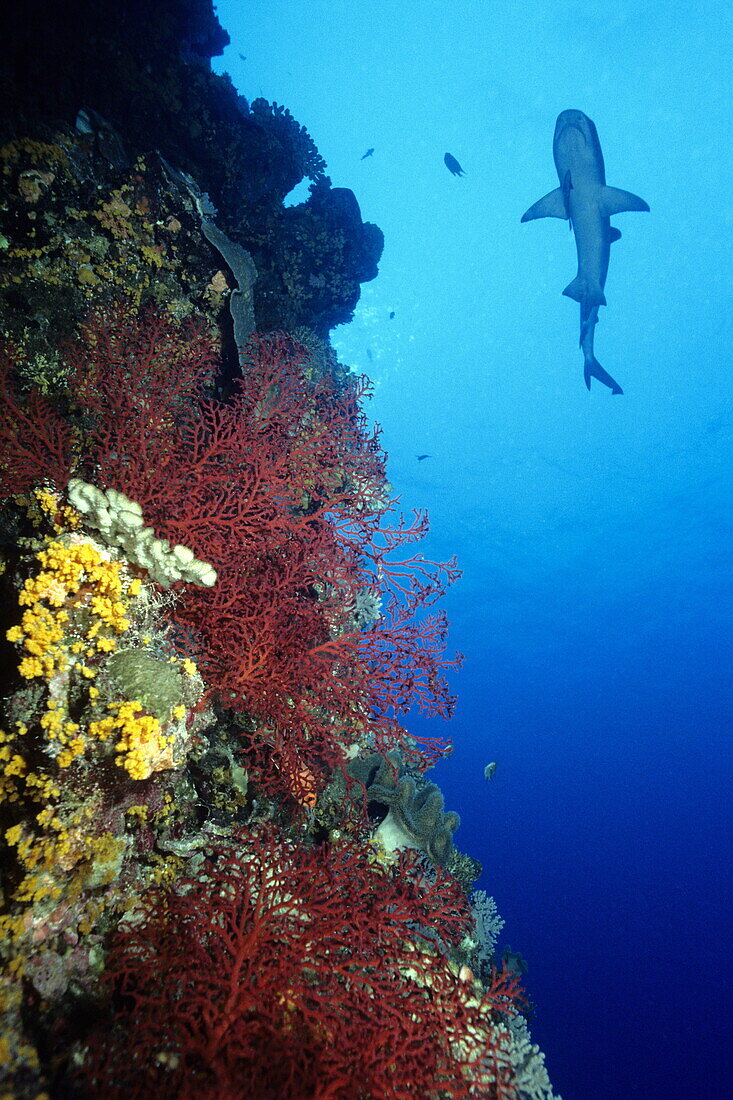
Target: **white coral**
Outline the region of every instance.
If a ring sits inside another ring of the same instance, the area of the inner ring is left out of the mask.
[[[545,1057],[538,1045],[532,1043],[525,1019],[520,1014],[508,1020],[509,1033],[511,1037],[509,1052],[516,1076],[516,1086],[521,1100],[562,1100],[553,1090],[545,1065]]]
[[[476,946],[480,960],[490,962],[495,952],[496,941],[505,923],[498,913],[496,903],[492,897],[488,896],[484,890],[478,890],[473,893],[471,900],[477,940]]]
[[[171,546],[167,540],[156,538],[153,529],[145,526],[141,506],[120,492],[110,488],[106,492],[78,478],[69,480],[67,492],[69,501],[84,517],[86,523],[100,532],[106,545],[122,549],[129,560],[147,571],[157,583],[166,588],[177,581],[181,580],[203,587],[212,587],[217,581],[216,571],[211,564],[196,558],[192,550],[182,545]]]

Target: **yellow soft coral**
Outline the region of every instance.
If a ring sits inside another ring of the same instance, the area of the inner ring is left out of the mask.
[[[85,755],[92,734],[69,716],[67,702],[69,678],[76,675],[83,684],[95,678],[102,658],[117,647],[117,638],[129,628],[128,605],[129,584],[123,565],[91,542],[74,535],[49,541],[37,554],[38,571],[24,582],[18,602],[24,608],[20,623],[8,629],[6,638],[20,647],[19,674],[27,679],[48,682],[43,712],[38,719],[46,753],[63,770]],[[28,773],[21,747],[14,742],[25,738],[26,729],[15,735],[0,734],[0,800],[17,801],[23,789],[34,802],[50,797],[57,786],[49,773]],[[56,497],[38,497],[47,510],[54,508]],[[134,772],[141,774],[145,766],[135,758]]]
[[[22,645],[24,654],[19,666],[20,675],[28,679],[42,678],[50,679],[58,672],[65,671],[69,663],[69,652],[78,652],[79,640],[65,639],[71,614],[82,611],[92,620],[86,631],[88,640],[93,643],[92,652],[108,652],[116,647],[116,637],[129,629],[121,563],[109,559],[94,545],[87,541],[75,542],[53,541],[36,555],[41,568],[37,574],[25,581],[18,603],[25,608],[20,624],[9,629],[6,636],[9,641]]]
[[[123,701],[110,708],[112,713],[106,717],[90,723],[89,736],[104,741],[113,734],[119,738],[114,745],[118,753],[115,761],[135,779],[146,779],[154,772],[173,767],[172,750],[173,737],[162,734],[161,722],[156,718],[145,713],[138,701]]]

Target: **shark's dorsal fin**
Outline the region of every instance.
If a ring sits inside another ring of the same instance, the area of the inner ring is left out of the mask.
[[[552,217],[565,220],[569,217],[566,210],[565,197],[561,188],[556,188],[532,205],[521,218],[521,223],[544,217]]]
[[[609,237],[610,243],[612,243],[619,240],[622,236],[621,232],[618,228],[611,226],[609,232]]]
[[[601,191],[600,206],[602,216],[607,217],[627,211],[649,212],[649,206],[644,200],[630,192],[608,186],[604,186]]]

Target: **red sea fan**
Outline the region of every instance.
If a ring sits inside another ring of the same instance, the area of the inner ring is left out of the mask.
[[[416,555],[395,564],[393,554],[425,533],[426,519],[419,514],[413,524],[389,526],[384,457],[376,431],[368,429],[360,402],[369,390],[365,380],[352,377],[341,383],[315,370],[306,350],[285,333],[255,334],[244,350],[243,374],[228,401],[210,397],[217,347],[200,323],[176,324],[165,311],[118,305],[90,316],[65,354],[81,442],[75,472],[105,489],[113,488],[136,500],[157,536],[186,546],[217,570],[217,583],[211,590],[180,585],[171,612],[174,645],[197,660],[211,692],[225,705],[255,717],[258,731],[247,747],[257,778],[275,792],[309,805],[343,755],[344,745],[368,734],[381,748],[402,744],[406,736],[396,719],[412,706],[447,717],[453,708],[444,673],[455,663],[445,659],[445,619],[439,615],[419,616],[457,575],[453,564],[435,566]],[[69,429],[39,397],[30,399],[40,422],[35,435],[25,429],[24,414],[7,389],[0,393],[19,426],[7,428],[2,453],[15,490],[46,475],[63,484],[68,474]],[[358,624],[353,613],[364,594],[385,599],[383,614]]]
[[[86,454],[79,472],[104,489],[112,487],[140,503],[147,521],[152,519],[151,508],[163,513],[166,506],[179,506],[191,474],[182,458],[182,423],[189,419],[204,390],[211,384],[218,358],[217,344],[198,320],[178,325],[165,310],[150,308],[138,313],[128,302],[119,302],[110,307],[92,312],[82,325],[77,339],[66,348],[70,390],[83,422]]]
[[[193,651],[207,680],[226,705],[259,716],[273,766],[260,780],[302,801],[312,797],[311,778],[327,775],[342,756],[337,736],[355,717],[376,720],[375,736],[394,744],[405,737],[394,719],[415,704],[446,717],[453,708],[445,680],[445,620],[439,615],[415,621],[415,612],[434,601],[457,574],[453,565],[435,567],[416,556],[394,565],[387,555],[425,533],[425,517],[395,529],[386,525],[385,468],[377,433],[368,429],[359,403],[368,389],[362,378],[339,387],[329,376],[314,379],[306,350],[285,333],[253,336],[245,350],[243,375],[230,401],[223,402],[200,395],[209,368],[207,347],[199,332],[186,338],[153,314],[141,320],[141,331],[129,332],[130,318],[114,314],[84,329],[86,380],[76,371],[79,390],[94,413],[91,450],[99,480],[135,498],[158,535],[186,545],[216,568],[219,580],[213,590],[183,589],[172,612],[182,649]],[[366,631],[347,624],[360,592],[376,590],[389,586],[386,613]],[[164,384],[166,361],[175,366],[171,385]],[[308,778],[303,791],[291,782],[301,774]]]
[[[84,1075],[93,1096],[232,1100],[244,1096],[259,1100],[378,1100],[474,1096],[505,1100],[515,1096],[512,1067],[503,1047],[503,1021],[516,1012],[517,988],[514,978],[501,974],[481,998],[449,971],[444,951],[470,928],[470,909],[452,878],[438,871],[428,880],[413,856],[403,856],[393,872],[374,865],[368,846],[307,850],[264,830],[227,849],[193,882],[150,895],[134,923],[118,934],[109,957],[107,976],[119,1007],[113,1026],[94,1037]]]
[[[6,345],[0,351],[0,497],[6,497],[25,492],[47,480],[59,488],[64,488],[69,479],[72,459],[73,432],[49,399],[34,389],[22,401],[12,385],[10,376],[17,365],[19,357],[18,351]]]

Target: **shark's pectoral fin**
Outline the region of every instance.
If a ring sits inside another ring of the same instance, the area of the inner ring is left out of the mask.
[[[609,233],[609,237],[610,243],[613,243],[621,238],[622,234],[616,227],[610,227]]]
[[[532,205],[524,214],[521,219],[521,223],[544,217],[550,217],[559,218],[564,220],[568,218],[563,190],[556,188]]]
[[[612,187],[604,186],[601,191],[600,200],[600,208],[602,216],[607,217],[627,211],[649,212],[649,206],[644,200],[630,192]]]

